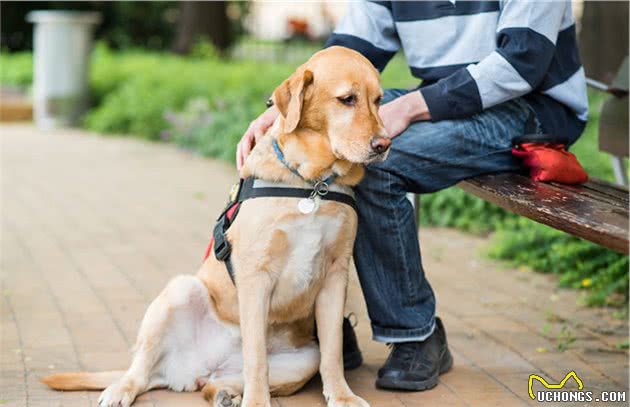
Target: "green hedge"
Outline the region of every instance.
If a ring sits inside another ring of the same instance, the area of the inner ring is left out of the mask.
[[[30,52],[22,52],[9,54],[2,52],[0,55],[0,85],[7,85],[27,87],[32,83],[33,68],[32,55]]]
[[[130,50],[116,53],[99,44],[94,54],[91,67],[91,83],[94,106],[84,119],[84,126],[97,132],[140,136],[148,139],[169,141],[207,156],[233,161],[236,143],[251,120],[264,109],[264,102],[274,87],[291,73],[297,63],[258,62],[241,60],[220,60],[208,46],[200,45],[191,57],[185,58],[170,54]],[[421,200],[421,220],[423,224],[455,227],[477,233],[494,232],[489,256],[509,261],[516,265],[528,266],[540,271],[558,274],[560,285],[584,289],[587,304],[624,304],[628,298],[628,258],[593,244],[517,216],[455,188],[424,196]],[[603,97],[593,94],[591,98],[591,120],[584,135],[572,149],[592,176],[611,180],[612,173],[608,156],[598,151],[597,144],[598,113]],[[0,83],[25,86],[32,82],[31,54],[4,54],[0,55]],[[384,87],[409,87],[418,83],[410,75],[402,57],[397,56],[382,75]]]
[[[239,123],[241,127],[230,126],[231,132],[220,131],[215,137],[234,141],[251,117],[263,109],[270,90],[291,72],[292,67],[279,64],[224,61],[214,57],[200,57],[184,58],[170,54],[133,52],[113,53],[101,46],[97,48],[93,60],[91,81],[97,104],[85,118],[85,124],[89,129],[106,133],[132,134],[156,140],[169,126],[164,113],[180,111],[188,101],[203,97],[215,108],[227,103],[240,105],[239,112],[232,112],[227,109],[214,112],[215,119],[226,114]]]

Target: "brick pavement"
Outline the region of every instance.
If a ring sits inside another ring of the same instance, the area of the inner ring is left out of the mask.
[[[212,219],[221,209],[236,172],[227,164],[204,159],[170,146],[117,137],[101,137],[74,130],[40,133],[29,125],[4,125],[0,126],[2,154],[2,274],[0,406],[96,406],[98,392],[51,392],[37,380],[46,373],[80,369],[93,370],[126,368],[129,360],[129,349],[146,306],[172,275],[195,272],[205,248]],[[552,382],[561,380],[567,372],[575,369],[589,391],[628,389],[628,352],[615,347],[627,339],[627,320],[615,318],[612,310],[583,308],[577,304],[577,292],[557,289],[553,277],[507,267],[484,259],[481,254],[487,240],[444,229],[426,229],[421,232],[425,265],[438,297],[438,309],[445,322],[456,365],[436,389],[421,393],[392,393],[373,389],[374,375],[387,354],[387,347],[370,341],[369,325],[356,279],[352,280],[348,308],[359,316],[358,332],[366,360],[365,367],[347,374],[351,387],[375,406],[505,406],[535,404],[527,396],[528,374],[539,373]],[[181,394],[156,390],[139,397],[137,406],[206,406],[199,393]],[[274,406],[324,406],[317,377],[299,395],[274,400]],[[561,353],[556,347],[570,342],[569,350]]]

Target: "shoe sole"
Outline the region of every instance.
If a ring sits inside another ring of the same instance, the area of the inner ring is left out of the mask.
[[[376,380],[376,387],[383,389],[390,390],[420,391],[428,390],[437,386],[439,380],[439,376],[447,372],[452,368],[453,360],[452,356],[449,351],[445,356],[447,356],[446,360],[442,362],[439,372],[435,376],[423,381],[409,381],[384,378],[380,378]]]

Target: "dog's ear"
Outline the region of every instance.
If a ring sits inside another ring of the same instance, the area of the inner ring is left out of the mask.
[[[305,90],[313,81],[313,75],[312,71],[305,69],[296,72],[279,86],[275,90],[272,97],[274,103],[277,107],[282,115],[285,119],[284,130],[285,133],[291,133],[296,129],[300,120]]]

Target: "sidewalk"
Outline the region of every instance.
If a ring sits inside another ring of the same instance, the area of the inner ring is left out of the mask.
[[[43,134],[30,125],[1,125],[2,290],[0,406],[97,406],[98,392],[52,392],[37,380],[47,373],[74,370],[108,370],[128,367],[129,351],[145,308],[174,274],[194,273],[201,262],[214,218],[222,208],[236,173],[230,165],[197,157],[170,146],[123,138],[96,136],[74,130]],[[355,276],[351,282],[348,309],[358,314],[358,331],[366,365],[347,374],[352,389],[376,407],[417,406],[511,406],[540,404],[529,399],[527,387],[529,374],[540,374],[550,383],[558,383],[573,369],[583,381],[585,391],[628,390],[628,351],[615,346],[627,340],[628,323],[609,310],[578,307],[576,291],[558,290],[553,277],[522,270],[515,270],[483,258],[484,239],[445,229],[422,229],[422,246],[426,270],[438,297],[438,310],[444,321],[455,360],[454,367],[434,390],[421,393],[395,393],[376,390],[373,385],[376,372],[388,354],[387,346],[370,341],[369,323]],[[199,393],[186,394],[155,390],[139,397],[136,406],[207,406]],[[294,397],[274,399],[274,407],[325,406],[318,377]],[[536,381],[535,391],[543,387]]]

